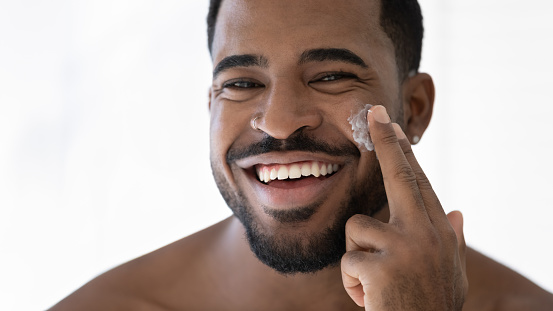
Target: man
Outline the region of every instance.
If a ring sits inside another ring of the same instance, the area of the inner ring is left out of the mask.
[[[431,118],[435,88],[429,75],[418,72],[422,35],[420,10],[416,1],[365,0],[343,1],[313,1],[225,0],[212,2],[208,21],[209,43],[214,66],[212,87],[210,91],[211,131],[211,161],[215,180],[234,216],[204,230],[105,273],[54,306],[52,310],[357,310],[464,310],[552,310],[553,297],[523,277],[465,246],[460,212],[446,215],[410,148],[423,134]]]

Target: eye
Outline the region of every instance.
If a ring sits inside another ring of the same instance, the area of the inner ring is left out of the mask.
[[[332,73],[324,73],[324,75],[320,78],[316,79],[311,82],[331,82],[340,80],[344,79],[348,79],[357,78],[357,76],[353,74],[344,72],[336,72]]]
[[[319,92],[329,94],[341,94],[355,89],[361,86],[364,82],[355,74],[350,72],[338,71],[328,71],[324,72],[320,72],[312,77],[308,84],[311,88]]]
[[[252,81],[244,80],[233,80],[227,82],[223,84],[223,88],[240,89],[247,89],[263,87],[263,85]]]
[[[235,102],[242,102],[247,101],[257,96],[262,93],[265,89],[265,85],[261,83],[257,80],[250,78],[240,77],[236,78],[227,80],[223,80],[220,88],[215,88],[215,94],[223,99]]]

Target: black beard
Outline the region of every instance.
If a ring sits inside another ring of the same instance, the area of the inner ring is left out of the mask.
[[[294,235],[279,234],[279,232],[265,232],[255,216],[254,209],[239,190],[233,192],[230,186],[222,173],[222,168],[217,166],[212,158],[211,163],[215,181],[224,199],[235,215],[243,224],[251,250],[261,262],[282,274],[313,273],[328,267],[338,265],[345,251],[345,224],[350,217],[356,214],[372,215],[382,209],[387,201],[380,168],[377,164],[365,180],[357,185],[352,182],[348,197],[337,206],[333,221],[330,226],[310,235],[302,233]],[[263,211],[281,223],[300,223],[309,219],[323,202],[318,202],[313,205],[295,208],[284,212],[271,210],[265,207]]]

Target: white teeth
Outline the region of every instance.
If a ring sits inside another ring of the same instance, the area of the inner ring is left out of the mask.
[[[287,165],[283,164],[276,166],[276,165],[271,168],[266,166],[256,166],[255,171],[258,178],[261,182],[267,183],[273,180],[297,179],[303,176],[309,176],[313,175],[315,177],[329,175],[336,172],[339,168],[339,164],[327,164],[320,162],[312,161],[314,162],[303,162],[301,165],[296,163]]]
[[[311,166],[306,162],[302,164],[301,171],[302,176],[307,176],[311,175]]]
[[[311,174],[316,177],[319,177],[320,176],[320,172],[319,167],[317,162],[313,162],[311,166]]]
[[[260,181],[263,181],[263,174],[262,170],[259,169],[261,168],[256,168],[257,175]]]
[[[288,169],[285,165],[281,165],[278,171],[278,176],[277,176],[279,180],[287,179],[288,177]]]
[[[320,170],[320,174],[323,176],[325,176],[327,173],[327,169],[326,165],[323,164]]]
[[[294,179],[299,178],[302,176],[300,166],[297,164],[292,164],[290,168],[288,174],[290,179]]]
[[[273,168],[270,173],[270,180],[275,180],[278,176],[277,172],[275,168]]]
[[[269,170],[266,169],[262,171],[264,171],[263,177],[263,181],[266,183],[268,183],[270,179],[270,175]]]

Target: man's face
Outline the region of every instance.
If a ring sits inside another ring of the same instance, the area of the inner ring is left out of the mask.
[[[379,3],[375,0],[341,2],[330,0],[312,1],[224,0],[218,16],[212,52],[215,73],[210,98],[211,120],[211,163],[217,184],[226,201],[244,225],[252,249],[263,262],[284,273],[316,271],[339,261],[344,249],[344,223],[356,212],[372,215],[383,207],[386,201],[379,167],[374,152],[367,152],[355,143],[348,118],[368,104],[385,106],[394,120],[401,114],[400,91],[392,42],[379,27]],[[309,176],[273,180],[267,183],[259,180],[258,173],[279,171],[283,166],[289,171],[313,166],[338,169],[325,176],[315,177],[315,170],[306,171]],[[251,121],[255,116],[258,129],[252,129]]]

